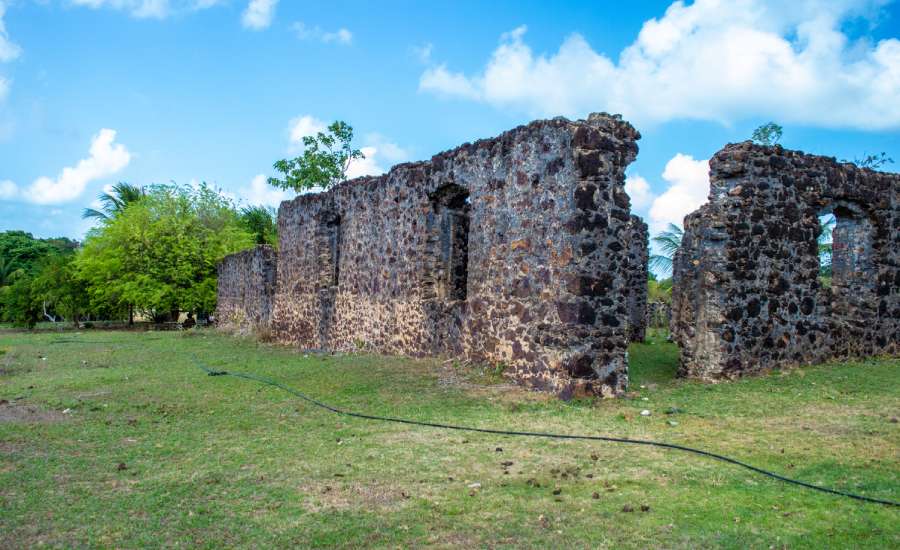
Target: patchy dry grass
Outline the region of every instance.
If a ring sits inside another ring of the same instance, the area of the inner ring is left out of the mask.
[[[0,547],[94,547],[197,546],[435,547],[749,548],[900,547],[900,511],[800,490],[703,458],[656,449],[573,441],[531,440],[376,423],[331,415],[277,390],[239,379],[205,376],[192,365],[194,354],[210,366],[272,377],[346,408],[380,414],[487,427],[614,435],[661,440],[715,450],[791,476],[868,495],[900,500],[900,360],[882,359],[809,367],[726,384],[710,385],[674,380],[678,350],[658,336],[631,349],[632,383],[628,400],[562,402],[509,385],[493,369],[447,362],[358,355],[322,356],[205,332],[151,334],[88,332],[81,334],[0,334],[0,449]]]

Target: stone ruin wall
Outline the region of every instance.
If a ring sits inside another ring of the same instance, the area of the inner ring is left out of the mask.
[[[673,334],[681,349],[680,375],[708,380],[730,378],[775,367],[821,362],[834,358],[897,353],[900,340],[900,175],[871,171],[829,158],[744,142],[727,146],[712,158],[709,202],[686,218],[683,244],[674,261]],[[835,217],[832,287],[827,289],[819,280],[819,215],[834,213]]]
[[[643,324],[637,310],[646,299],[646,226],[631,219],[629,199],[624,190],[624,170],[637,154],[638,133],[619,117],[595,115],[575,122],[560,118],[540,121],[437,155],[430,161],[398,165],[385,175],[347,181],[324,193],[303,195],[282,204],[279,213],[279,271],[271,325],[278,341],[307,348],[425,356],[443,355],[505,365],[507,374],[524,385],[569,397],[577,395],[612,396],[623,392],[627,383],[626,349],[629,326]],[[633,244],[638,234],[643,244]]]
[[[271,323],[272,304],[277,278],[277,254],[271,246],[263,245],[224,257],[218,268],[217,307],[215,316],[219,327],[231,331],[260,334],[268,331]]]
[[[648,320],[649,239],[648,225],[639,217],[632,214],[629,224],[629,230],[627,260],[629,262],[627,279],[626,283],[629,288],[628,301],[628,338],[630,342],[644,342]]]

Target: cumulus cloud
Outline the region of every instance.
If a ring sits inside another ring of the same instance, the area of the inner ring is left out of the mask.
[[[67,202],[78,198],[84,191],[88,183],[101,178],[110,176],[124,169],[130,163],[131,155],[124,145],[114,143],[117,131],[103,128],[92,140],[88,158],[79,161],[75,167],[65,167],[56,179],[41,177],[34,181],[28,189],[21,191],[24,199],[39,204],[55,204]]]
[[[765,0],[697,0],[689,6],[680,1],[672,3],[661,18],[646,21],[634,42],[623,50],[616,60],[593,50],[584,37],[575,33],[566,38],[554,54],[535,53],[525,41],[526,26],[504,34],[481,73],[472,75],[455,72],[440,64],[428,68],[421,76],[419,86],[422,91],[488,103],[498,107],[521,110],[537,116],[565,115],[578,116],[594,111],[619,112],[637,124],[651,124],[676,119],[699,119],[726,122],[759,116],[789,122],[821,126],[884,129],[900,127],[900,40],[891,37],[874,42],[867,37],[852,38],[843,32],[847,23],[862,16],[872,19],[886,0],[837,0],[828,2]]]
[[[646,179],[639,175],[635,175],[627,176],[625,184],[625,190],[629,196],[632,210],[643,210],[651,204],[654,198],[650,185]]]
[[[0,0],[0,62],[8,62],[18,58],[21,53],[21,48],[16,44],[11,41],[5,27],[4,18],[6,7],[4,0]],[[2,82],[0,82],[0,99],[2,99]]]
[[[299,21],[293,24],[292,28],[297,37],[302,40],[308,40],[319,41],[325,43],[335,43],[347,45],[352,43],[353,36],[352,32],[345,28],[340,28],[334,32],[325,31],[318,26],[310,27]]]
[[[283,200],[287,200],[293,197],[295,193],[275,188],[269,185],[265,175],[259,174],[254,177],[249,185],[239,190],[239,197],[252,205],[260,205],[278,207]]]
[[[707,202],[709,191],[709,160],[695,160],[692,156],[678,153],[666,164],[662,177],[669,185],[665,192],[654,198],[650,207],[648,224],[652,236],[666,229],[669,223],[673,223],[679,226],[683,226],[683,218]]]
[[[242,23],[244,27],[254,30],[261,30],[269,27],[273,19],[278,0],[251,0],[242,15]]]

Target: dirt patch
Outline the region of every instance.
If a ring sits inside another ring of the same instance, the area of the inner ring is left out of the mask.
[[[44,409],[38,406],[19,402],[11,402],[4,400],[0,400],[0,423],[5,422],[32,423],[44,423],[59,422],[66,420],[67,416],[58,411]]]

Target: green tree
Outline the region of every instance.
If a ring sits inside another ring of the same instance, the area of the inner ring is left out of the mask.
[[[33,278],[27,275],[23,275],[14,279],[10,285],[0,288],[0,318],[5,322],[10,322],[18,326],[34,327],[41,317],[41,311],[32,291]]]
[[[783,134],[783,128],[774,122],[769,122],[756,128],[753,133],[751,139],[758,144],[769,146],[779,143]]]
[[[649,267],[664,275],[671,274],[672,270],[674,255],[681,245],[683,237],[683,229],[675,224],[670,223],[667,229],[651,239],[658,246],[660,253],[651,255],[649,259]]]
[[[246,229],[255,236],[256,244],[268,244],[277,247],[278,242],[276,218],[277,214],[274,208],[262,206],[247,206],[241,209],[240,214],[241,221]]]
[[[667,278],[659,281],[652,279],[648,279],[648,302],[661,302],[670,303],[671,301],[673,282],[671,278]]]
[[[36,272],[39,262],[44,258],[51,255],[70,254],[79,246],[77,242],[66,238],[42,239],[33,238],[32,234],[16,230],[0,232],[0,258],[3,262],[4,268],[10,274],[20,270],[27,274],[32,275]]]
[[[91,232],[76,263],[79,276],[87,282],[91,303],[129,309],[133,308],[157,320],[171,318],[181,311],[208,312],[214,310],[216,299],[216,265],[224,256],[254,246],[254,237],[241,224],[238,213],[230,201],[204,184],[197,189],[168,185],[151,186],[143,199],[127,208],[107,223]]]
[[[299,192],[319,187],[327,189],[346,179],[346,172],[353,159],[361,159],[365,157],[360,150],[352,148],[353,128],[343,121],[334,121],[325,132],[320,132],[315,136],[303,136],[304,151],[301,155],[292,159],[283,159],[274,163],[273,168],[282,175],[284,179],[272,177],[267,180],[269,184],[279,188]]]
[[[36,276],[32,279],[31,288],[32,299],[39,305],[42,315],[49,320],[55,320],[58,315],[78,326],[81,318],[89,309],[90,303],[86,282],[78,276],[74,266],[75,255],[64,256],[50,256],[44,260]]]
[[[120,214],[131,204],[135,203],[142,199],[145,195],[144,187],[135,186],[124,182],[120,182],[112,186],[111,193],[104,192],[99,195],[98,199],[102,206],[100,210],[89,208],[84,209],[82,216],[83,219],[95,219],[101,221],[108,221]]]

